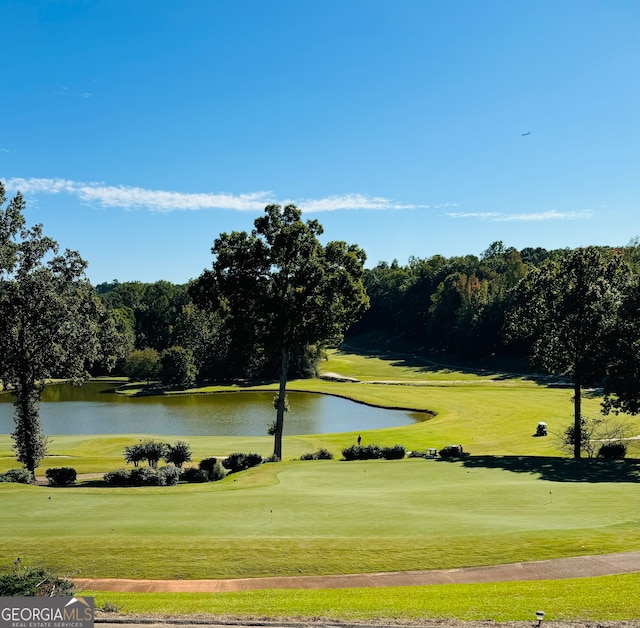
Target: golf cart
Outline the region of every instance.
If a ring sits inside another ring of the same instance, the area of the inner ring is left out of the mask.
[[[545,422],[538,422],[536,430],[536,436],[547,436],[547,423]]]

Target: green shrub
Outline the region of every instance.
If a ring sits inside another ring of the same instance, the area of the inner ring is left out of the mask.
[[[410,451],[407,455],[407,457],[412,458],[430,458],[431,456],[426,450],[424,451],[414,450],[416,451]]]
[[[597,457],[600,458],[619,460],[624,459],[626,455],[627,451],[627,446],[623,443],[606,443],[600,446]]]
[[[232,473],[242,471],[254,466],[261,464],[263,460],[261,455],[256,453],[246,453],[236,452],[231,454],[222,461],[222,465]]]
[[[139,467],[130,471],[129,478],[129,483],[134,486],[162,486],[164,483],[164,476],[159,473],[157,469],[150,467]]]
[[[382,452],[380,447],[376,445],[369,445],[363,446],[357,445],[353,445],[342,450],[343,459],[348,461],[357,460],[363,460],[378,459],[382,457]]]
[[[13,564],[13,573],[0,575],[0,597],[6,596],[17,597],[71,597],[74,592],[74,586],[71,580],[54,576],[41,567],[25,567],[19,558]]]
[[[123,454],[126,462],[131,463],[136,467],[140,464],[139,463],[145,460],[145,451],[144,446],[140,443],[129,446],[125,446]]]
[[[343,449],[342,452],[343,459],[347,461],[351,461],[360,459],[360,446],[352,445],[348,447]]]
[[[29,484],[33,483],[34,479],[32,472],[25,468],[19,468],[15,469],[10,469],[4,473],[0,474],[0,482],[11,482],[18,483]]]
[[[462,457],[470,454],[465,453],[461,445],[451,445],[443,447],[438,452],[439,457],[444,458],[451,458]]]
[[[389,460],[404,459],[406,452],[406,448],[402,445],[397,444],[392,447],[385,447],[381,448],[381,454],[384,459]]]
[[[333,460],[333,454],[325,448],[321,448],[315,452],[308,453],[301,455],[300,460]]]
[[[61,467],[59,468],[48,468],[45,473],[50,486],[66,486],[75,483],[77,476],[75,468],[65,467]]]
[[[187,467],[182,470],[180,476],[180,480],[190,483],[201,483],[209,481],[209,476],[208,472],[200,469],[196,467]]]
[[[245,456],[245,460],[248,467],[252,467],[260,465],[263,461],[262,455],[257,453],[247,453]]]
[[[168,463],[175,465],[179,469],[181,469],[184,463],[191,461],[192,452],[190,446],[185,441],[178,441],[173,445],[167,445],[164,457],[164,460]]]
[[[208,477],[209,481],[218,481],[227,476],[227,472],[220,462],[217,462],[214,466],[208,473]]]
[[[217,458],[213,457],[202,460],[199,464],[199,469],[206,474],[206,481],[217,481],[224,478],[226,476],[226,472],[222,465],[218,462]]]
[[[129,483],[130,471],[126,469],[120,469],[111,471],[104,474],[103,479],[105,483],[111,486],[127,486]]]
[[[159,469],[155,469],[150,467],[138,467],[131,470],[121,469],[105,473],[103,477],[105,483],[111,486],[171,486],[177,484],[181,476],[180,471],[174,466],[164,466]]]
[[[147,460],[149,467],[156,469],[159,461],[165,457],[168,446],[167,443],[150,440],[143,443],[142,444],[144,455],[144,459]]]
[[[201,471],[207,472],[207,473],[211,471],[217,463],[217,457],[211,457],[202,460],[199,462],[198,467]]]
[[[161,485],[172,486],[176,485],[180,478],[180,471],[178,467],[174,466],[165,466],[158,469],[158,474],[162,480]]]

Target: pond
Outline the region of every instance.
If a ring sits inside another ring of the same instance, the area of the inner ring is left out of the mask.
[[[140,433],[171,435],[266,436],[268,425],[276,418],[273,406],[274,392],[238,392],[192,395],[129,397],[116,394],[112,383],[92,382],[78,388],[66,383],[46,386],[40,408],[40,416],[44,431],[47,435]],[[290,410],[285,416],[285,434],[311,434],[366,430],[407,425],[430,418],[426,413],[375,408],[333,396],[308,393],[289,392]],[[0,393],[0,433],[7,434],[14,430],[13,409],[13,396]]]

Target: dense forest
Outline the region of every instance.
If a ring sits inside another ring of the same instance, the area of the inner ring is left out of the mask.
[[[386,345],[408,348],[428,354],[444,354],[462,360],[492,356],[524,358],[531,353],[530,339],[505,334],[505,318],[517,305],[519,283],[535,269],[544,268],[569,257],[571,249],[551,250],[526,248],[519,251],[495,241],[480,256],[411,258],[407,264],[381,262],[365,271],[364,281],[371,305],[361,319],[348,330],[346,339],[384,337]],[[249,337],[238,337],[225,323],[224,312],[199,309],[196,283],[177,285],[164,281],[152,283],[114,281],[96,286],[97,293],[113,315],[125,345],[118,371],[152,379],[160,373],[164,358],[167,376],[171,380],[169,364],[181,363],[188,379],[273,378],[277,376],[278,356],[252,346]],[[619,259],[630,277],[640,276],[640,242],[637,238],[624,247],[597,249],[603,257]],[[296,348],[290,364],[290,376],[295,377],[313,376],[323,347],[302,346]]]

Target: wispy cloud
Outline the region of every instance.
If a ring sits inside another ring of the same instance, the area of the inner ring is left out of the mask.
[[[467,218],[499,222],[512,222],[516,221],[525,222],[539,222],[553,220],[583,220],[590,219],[593,215],[593,211],[589,209],[563,212],[553,210],[541,212],[514,214],[510,214],[495,212],[451,212],[446,215],[452,218]]]
[[[430,208],[430,206],[397,202],[383,197],[376,197],[357,194],[336,195],[317,199],[292,199],[278,200],[274,192],[262,191],[238,194],[216,193],[189,193],[160,190],[151,190],[138,187],[104,185],[99,182],[79,182],[64,179],[26,178],[10,178],[4,183],[8,191],[20,191],[24,194],[69,194],[88,204],[95,204],[105,207],[117,207],[127,209],[136,209],[140,208],[160,212],[169,212],[177,210],[191,210],[220,209],[242,211],[251,211],[262,210],[267,203],[296,203],[303,211],[311,213],[340,210],[384,210]],[[447,204],[433,207],[454,206],[454,204]]]
[[[485,219],[494,220],[502,215],[500,213],[492,212],[450,212],[446,214],[446,215],[452,218],[466,218]]]

